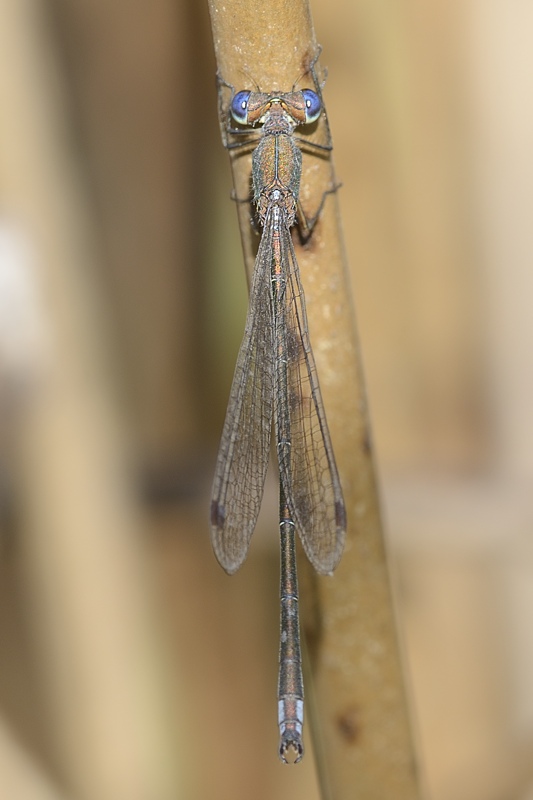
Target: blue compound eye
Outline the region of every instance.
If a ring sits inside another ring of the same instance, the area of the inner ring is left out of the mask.
[[[251,92],[249,91],[239,91],[232,99],[230,108],[232,117],[238,122],[245,125],[247,124],[248,112],[248,102]]]
[[[322,105],[319,96],[313,90],[305,89],[302,92],[305,102],[306,123],[315,122],[318,118],[322,110]]]

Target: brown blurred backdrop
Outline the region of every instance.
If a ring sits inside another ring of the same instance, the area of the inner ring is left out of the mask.
[[[220,144],[207,7],[196,1],[0,0],[0,797],[12,800],[67,798],[98,800],[317,798],[311,758],[294,771],[277,764],[274,705],[277,640],[277,542],[259,532],[245,569],[229,581],[209,550],[206,509],[214,458],[246,306],[246,288],[225,153]],[[533,476],[532,259],[533,114],[531,104],[533,6],[519,2],[315,0],[312,13],[329,75],[325,93],[332,130],[347,244],[421,757],[430,800],[528,800],[533,797],[533,509],[530,484]]]

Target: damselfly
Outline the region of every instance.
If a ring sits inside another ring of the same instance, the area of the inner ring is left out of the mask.
[[[262,231],[251,284],[248,316],[236,367],[216,467],[211,506],[212,543],[217,559],[229,575],[235,572],[245,560],[260,508],[269,458],[273,423],[280,478],[281,591],[281,631],[278,694],[279,750],[282,760],[300,761],[302,754],[303,699],[294,532],[296,528],[308,558],[319,573],[329,574],[336,568],[342,554],[346,523],[344,503],[309,337],[305,301],[290,228],[297,222],[303,237],[309,237],[321,209],[311,221],[306,219],[299,202],[303,148],[325,155],[332,147],[296,137],[294,129],[315,123],[323,112],[320,87],[315,79],[315,88],[283,93],[238,90],[220,80],[232,93],[223,133],[227,149],[255,147],[252,156],[253,199]]]

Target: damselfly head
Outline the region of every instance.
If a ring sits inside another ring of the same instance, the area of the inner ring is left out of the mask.
[[[245,90],[237,92],[233,97],[230,104],[230,113],[234,120],[241,125],[253,126],[264,123],[277,109],[277,114],[284,113],[292,122],[296,126],[308,124],[317,121],[322,111],[322,103],[319,95],[311,89],[304,90],[287,93],[270,94]]]

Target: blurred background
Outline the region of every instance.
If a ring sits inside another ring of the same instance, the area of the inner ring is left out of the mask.
[[[206,5],[190,0],[0,0],[0,796],[14,800],[136,800],[317,797],[312,758],[293,771],[277,763],[274,704],[278,625],[278,555],[276,538],[258,535],[246,567],[230,581],[217,566],[208,542],[207,507],[214,460],[246,308],[246,289],[227,160],[219,141],[212,46]],[[341,203],[418,743],[430,800],[531,800],[533,796],[533,422],[533,313],[533,224],[532,4],[510,0],[383,0],[314,0],[313,18],[329,74],[325,94],[334,140]]]

